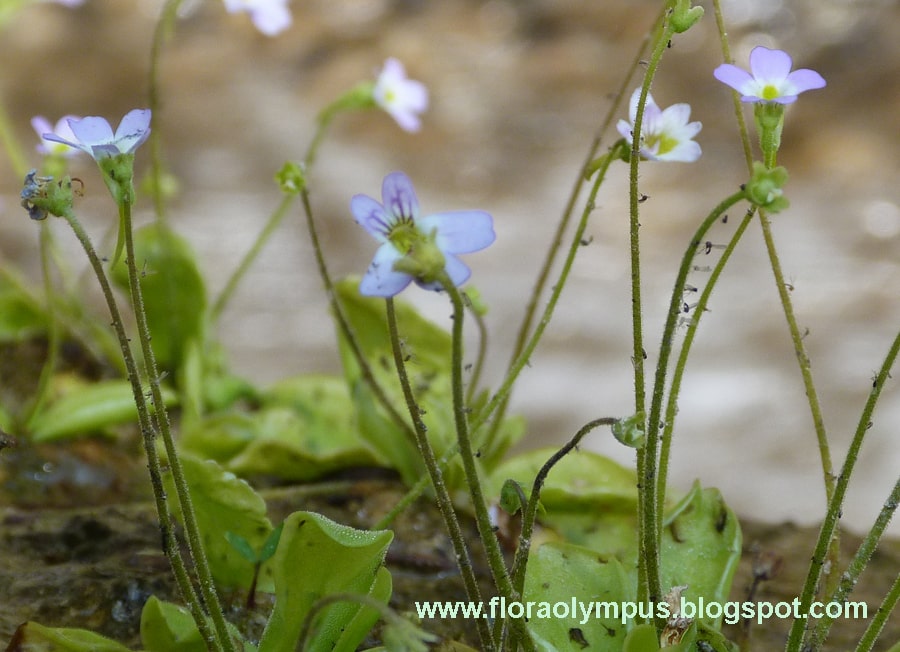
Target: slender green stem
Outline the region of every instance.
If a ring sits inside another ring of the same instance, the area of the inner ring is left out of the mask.
[[[237,287],[262,250],[264,246],[271,236],[280,225],[294,201],[294,195],[285,195],[279,205],[270,217],[263,229],[257,237],[250,249],[244,256],[237,267],[228,280],[224,288],[211,306],[210,317],[213,323],[217,322],[223,310],[232,297]]]
[[[25,176],[29,168],[26,157],[18,141],[15,136],[5,105],[0,97],[0,144],[6,152],[9,158],[16,176],[21,179]]]
[[[541,317],[530,338],[520,354],[516,362],[512,365],[500,387],[482,411],[478,414],[471,427],[472,432],[477,432],[493,413],[507,398],[515,381],[529,361],[553,315],[554,310],[567,280],[584,235],[589,217],[595,208],[596,197],[611,163],[617,159],[616,150],[611,150],[604,158],[596,174],[595,180],[582,213],[580,221],[572,238],[567,256]]]
[[[521,359],[521,354],[525,347],[531,330],[539,301],[543,294],[562,245],[564,235],[569,225],[582,188],[586,181],[584,171],[595,159],[603,137],[615,118],[630,85],[635,72],[640,65],[653,34],[664,17],[666,8],[663,7],[652,28],[647,33],[613,97],[612,102],[595,136],[592,140],[564,208],[545,259],[540,269],[515,340],[508,367],[509,374]],[[502,424],[508,405],[509,397],[508,392],[497,408],[497,415],[493,426],[495,430]]]
[[[755,214],[755,209],[750,209],[745,215],[712,271],[702,292],[693,310],[693,315],[690,320],[672,376],[668,395],[664,421],[664,427],[661,438],[658,471],[657,496],[657,509],[663,514],[665,500],[671,447],[677,413],[678,397],[680,393],[681,383],[690,351],[702,317],[706,310],[713,290],[724,268]]]
[[[644,368],[645,350],[643,342],[643,325],[641,287],[640,223],[639,210],[641,199],[638,187],[639,167],[641,156],[643,118],[650,86],[673,31],[668,21],[664,21],[649,59],[641,87],[635,118],[633,123],[629,178],[630,253],[631,269],[632,337],[633,346],[632,357],[634,377],[635,413],[642,414],[645,410],[646,383]],[[637,450],[638,485],[640,497],[638,505],[638,536],[641,553],[638,557],[638,577],[637,602],[657,602],[662,596],[659,573],[659,534],[661,527],[661,520],[656,509],[656,456],[645,447]],[[658,432],[651,433],[647,434],[654,438],[658,437]],[[658,621],[657,630],[661,629],[662,623]]]
[[[870,652],[874,644],[878,638],[888,618],[900,600],[900,573],[898,573],[893,584],[860,640],[855,652]]]
[[[490,517],[471,440],[468,419],[468,410],[465,400],[463,377],[463,327],[465,308],[460,292],[444,271],[436,278],[449,296],[453,307],[451,379],[455,426],[459,451],[475,515],[476,523],[496,588],[501,595],[511,602],[519,601],[521,596],[514,588]],[[520,645],[528,651],[536,649],[523,620],[517,619],[511,622]]]
[[[753,157],[751,143],[743,113],[743,104],[738,93],[732,93],[733,108],[741,142],[748,173],[752,173],[752,167]],[[723,57],[723,62],[733,64],[727,33],[721,6],[721,0],[713,0],[713,5],[717,28],[720,39],[720,45]]]
[[[820,583],[830,543],[833,539],[842,508],[846,490],[862,444],[871,423],[872,414],[900,350],[900,332],[894,340],[876,377],[864,408],[832,495],[829,500],[829,506],[822,524],[802,593],[799,598],[801,614],[806,612]],[[892,499],[888,500],[875,526],[864,541],[864,549],[873,548],[897,505],[896,485]],[[803,648],[804,626],[809,622],[804,619],[796,619],[791,628],[786,648],[787,652],[798,652]]]
[[[468,599],[474,603],[481,603],[481,595],[473,569],[469,552],[454,509],[451,498],[444,482],[441,468],[435,457],[434,451],[427,436],[427,429],[422,419],[422,412],[415,399],[408,377],[399,335],[393,299],[388,298],[386,302],[387,319],[394,360],[399,380],[413,426],[416,442],[435,492],[438,507],[444,519],[462,577]],[[482,649],[488,650],[496,649],[492,634],[486,620],[478,619],[477,624]]]
[[[489,335],[486,325],[482,316],[477,310],[471,307],[469,298],[463,293],[470,308],[470,312],[475,322],[478,332],[478,350],[475,361],[472,366],[470,374],[466,399],[467,404],[471,404],[479,386],[482,372],[487,353]]]
[[[559,450],[542,466],[534,480],[530,496],[522,516],[522,528],[512,570],[513,587],[519,595],[523,595],[527,565],[530,549],[532,536],[540,500],[540,494],[547,477],[554,466],[568,454],[575,449],[583,438],[597,427],[605,425],[611,426],[617,422],[616,418],[605,417],[592,420],[585,425]]]
[[[710,228],[717,223],[727,210],[745,198],[745,192],[740,190],[719,203],[704,220],[693,235],[684,253],[674,285],[662,337],[655,375],[644,450],[647,456],[653,459],[659,459],[659,447],[661,424],[661,410],[666,388],[666,378],[670,356],[672,351],[679,319],[683,313],[684,295],[688,275],[693,268],[696,254]],[[646,500],[645,508],[648,514],[652,514],[656,522],[661,522],[662,505],[664,501],[665,489],[658,474],[656,478],[643,478],[648,482],[656,481],[655,490],[642,493],[641,500]],[[661,530],[657,530],[654,539],[659,536]],[[670,401],[675,398],[670,391]],[[700,312],[695,312],[695,318],[699,317]]]
[[[180,5],[183,0],[166,0],[154,30],[150,56],[148,99],[152,122],[149,142],[151,161],[152,188],[151,190],[156,218],[164,223],[166,219],[162,155],[161,101],[160,86],[160,70],[163,47],[173,28]]]
[[[84,249],[100,285],[112,318],[112,324],[119,342],[136,406],[145,452],[147,456],[149,473],[161,530],[164,553],[170,562],[176,582],[204,640],[213,644],[211,649],[220,650],[214,632],[210,629],[209,622],[187,571],[176,536],[175,523],[171,513],[162,479],[161,465],[155,442],[155,434],[137,366],[118,306],[101,261],[88,236],[75,216],[71,214],[64,216]]]
[[[56,308],[56,292],[53,286],[50,249],[52,245],[52,237],[48,224],[43,222],[40,229],[40,257],[48,322],[47,345],[47,355],[39,378],[34,400],[23,422],[29,423],[32,417],[40,411],[48,396],[51,380],[55,372],[59,354],[61,334],[61,326]]]
[[[190,490],[176,449],[167,411],[163,400],[158,369],[151,343],[151,335],[147,321],[135,255],[130,203],[126,201],[120,205],[123,218],[126,255],[126,264],[128,269],[129,285],[138,333],[153,404],[156,408],[155,417],[166,451],[170,470],[181,510],[188,554],[196,571],[200,590],[212,621],[218,640],[217,648],[230,652],[235,652],[235,647],[229,633],[202,543],[202,539],[190,495]]]

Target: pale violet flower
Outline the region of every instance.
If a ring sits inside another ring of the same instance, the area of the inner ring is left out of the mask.
[[[63,5],[67,7],[76,7],[84,4],[85,0],[49,0],[51,1]]]
[[[395,120],[401,128],[409,132],[415,132],[420,129],[421,123],[418,114],[423,113],[428,107],[428,91],[424,84],[418,81],[408,79],[403,64],[395,58],[388,58],[385,63],[378,77],[373,90],[374,101]]]
[[[116,156],[120,154],[131,154],[148,138],[150,131],[151,110],[147,109],[134,109],[124,116],[114,134],[108,121],[102,117],[92,116],[81,118],[69,118],[67,122],[73,134],[73,138],[66,138],[57,133],[42,133],[43,139],[74,147],[89,154],[99,162],[102,158]]]
[[[403,172],[393,172],[385,177],[382,187],[382,203],[366,195],[356,194],[351,201],[351,211],[356,221],[381,244],[360,285],[360,293],[367,296],[391,297],[403,290],[413,281],[425,289],[440,290],[443,285],[434,277],[443,271],[455,287],[469,279],[471,271],[455,255],[480,251],[496,240],[491,215],[481,210],[452,211],[420,216],[418,201],[411,180]]]
[[[693,162],[701,156],[701,147],[692,139],[703,128],[700,122],[689,122],[691,108],[689,104],[679,103],[662,110],[655,103],[652,97],[648,92],[641,125],[640,150],[641,155],[649,160],[664,161]],[[630,122],[620,119],[616,128],[629,144],[633,143],[633,126],[636,118],[641,89],[637,88],[630,98],[629,114]]]
[[[786,52],[757,45],[749,55],[750,73],[732,64],[722,64],[714,70],[714,77],[729,86],[741,94],[743,102],[757,102],[787,104],[795,102],[799,94],[805,91],[822,88],[827,84],[819,73],[809,69],[801,69],[791,72],[793,60]]]
[[[80,120],[80,116],[70,115],[65,115],[53,126],[44,116],[36,116],[32,118],[31,125],[40,138],[40,142],[36,147],[37,151],[44,155],[71,157],[78,153],[79,149],[73,146],[45,138],[45,134],[52,134],[64,140],[71,141],[76,139],[69,124],[69,120]]]
[[[259,31],[268,36],[274,36],[290,27],[292,23],[292,17],[288,6],[289,0],[224,0],[225,8],[228,13],[248,13],[254,25]]]

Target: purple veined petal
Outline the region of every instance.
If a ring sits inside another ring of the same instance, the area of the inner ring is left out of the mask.
[[[63,144],[85,152],[93,156],[92,151],[89,147],[77,142],[68,140],[59,136],[56,134],[51,132],[42,134],[41,137],[46,140]]]
[[[135,109],[126,114],[122,119],[116,131],[115,138],[116,143],[120,152],[125,153],[131,153],[137,149],[148,137],[150,132],[151,112],[149,109]]]
[[[382,187],[382,196],[384,208],[387,213],[395,218],[400,218],[416,220],[419,213],[419,206],[415,191],[411,181],[403,172],[392,172],[385,177]]]
[[[754,79],[748,72],[732,64],[722,64],[713,71],[714,77],[721,82],[741,93],[746,95],[747,91],[751,89]]]
[[[359,290],[362,295],[367,296],[392,297],[407,287],[413,279],[410,275],[393,269],[395,263],[401,257],[398,251],[389,242],[380,246],[376,253],[374,258],[360,284]]]
[[[368,195],[358,194],[351,199],[350,208],[356,222],[362,226],[366,231],[380,242],[386,242],[391,226],[391,220],[380,203]]]
[[[114,141],[114,135],[111,127],[107,120],[101,117],[95,116],[89,116],[78,120],[71,119],[68,121],[73,133],[79,142],[83,145],[82,149],[89,150],[92,146],[102,144],[108,144]]]
[[[812,90],[822,88],[826,86],[826,80],[817,72],[810,69],[799,69],[789,74],[786,81],[793,86],[795,95],[808,90]]]
[[[475,252],[485,248],[494,242],[496,237],[493,227],[493,221],[491,215],[484,211],[478,210],[465,210],[436,213],[417,220],[416,224],[421,231],[428,234],[436,230],[436,244],[440,250],[446,254],[458,254]]]
[[[763,46],[757,46],[751,51],[749,59],[751,72],[756,80],[763,83],[776,83],[787,78],[790,72],[793,63],[791,57],[785,51],[769,49]]]

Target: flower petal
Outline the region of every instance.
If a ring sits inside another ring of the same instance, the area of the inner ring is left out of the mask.
[[[787,53],[781,50],[770,49],[763,46],[757,46],[751,51],[749,59],[751,72],[758,82],[777,84],[787,78],[792,66],[792,59]]]
[[[391,218],[387,215],[383,206],[373,198],[363,194],[357,194],[351,200],[350,208],[356,222],[362,226],[366,231],[380,242],[386,242],[391,226]]]
[[[260,32],[268,36],[274,36],[290,27],[292,23],[292,16],[288,8],[279,4],[273,4],[270,6],[255,9],[251,13],[251,18],[253,23]]]
[[[746,71],[732,64],[722,64],[716,68],[713,72],[714,77],[721,82],[729,86],[742,94],[746,94],[745,88],[754,81],[753,77]]]
[[[135,109],[126,114],[122,119],[117,129],[115,136],[115,140],[120,153],[131,153],[137,149],[142,143],[146,141],[150,133],[151,111],[148,109]]]
[[[464,211],[452,211],[433,214],[417,220],[416,224],[420,230],[427,234],[436,229],[436,244],[440,250],[446,254],[457,254],[474,252],[485,248],[494,242],[496,237],[493,227],[493,221],[491,215],[484,211],[478,210],[466,210]]]
[[[114,140],[114,135],[111,127],[107,120],[101,117],[95,116],[89,116],[78,120],[72,119],[68,120],[69,125],[78,141],[83,145],[82,149],[88,151],[95,145],[112,143]]]
[[[810,69],[800,69],[788,74],[787,81],[793,86],[795,95],[808,90],[812,90],[822,88],[826,86],[826,82],[822,76],[817,72]]]
[[[360,284],[359,291],[365,296],[392,297],[407,287],[412,280],[411,276],[393,269],[395,263],[400,257],[399,252],[389,243],[385,243],[377,250],[374,258]]]
[[[414,188],[409,178],[403,172],[393,172],[386,176],[383,182],[382,191],[383,206],[387,213],[397,219],[417,220],[419,212],[419,206]]]
[[[699,144],[692,140],[686,140],[681,142],[671,150],[657,157],[657,160],[663,161],[680,162],[693,162],[699,159],[702,154],[702,150]],[[691,123],[695,125],[700,123]]]

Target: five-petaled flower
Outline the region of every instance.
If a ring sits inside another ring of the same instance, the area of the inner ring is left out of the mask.
[[[792,59],[786,52],[757,46],[750,53],[750,73],[732,64],[722,64],[714,70],[714,77],[739,92],[743,102],[789,104],[795,102],[799,94],[805,91],[822,88],[826,85],[824,78],[818,73],[810,69],[800,69],[792,72]]]
[[[69,120],[80,120],[80,116],[70,115],[65,115],[54,126],[43,116],[36,116],[32,118],[31,125],[42,141],[36,147],[38,152],[44,155],[71,157],[78,153],[78,148],[63,143],[45,138],[45,134],[51,133],[64,140],[71,141],[77,139],[69,124]]]
[[[148,138],[150,131],[151,110],[147,109],[134,109],[124,116],[114,134],[108,121],[102,117],[90,116],[79,119],[70,117],[67,122],[74,136],[71,140],[53,132],[41,134],[44,139],[73,147],[89,154],[97,161],[122,154],[132,154]]]
[[[367,296],[393,297],[414,281],[424,289],[439,290],[443,287],[439,277],[445,275],[454,286],[459,286],[469,278],[471,271],[455,255],[478,251],[492,244],[495,238],[491,216],[486,211],[476,210],[441,212],[422,217],[419,213],[419,205],[411,180],[403,172],[393,172],[385,177],[382,188],[382,204],[367,195],[357,194],[351,199],[351,211],[356,221],[381,244],[360,285],[360,293]]]
[[[224,0],[226,11],[230,13],[239,13],[244,12],[249,14],[252,21],[258,30],[268,36],[274,36],[288,28],[292,22],[292,17],[290,11],[287,7],[289,0]]]
[[[703,128],[700,122],[689,122],[691,108],[689,104],[679,103],[662,110],[655,103],[652,97],[648,92],[641,125],[640,154],[648,160],[690,162],[696,161],[701,156],[701,148],[692,138]],[[629,110],[630,122],[621,119],[617,124],[618,131],[629,143],[633,143],[634,123],[636,119],[641,89],[637,88],[631,96]]]
[[[423,83],[407,78],[405,69],[402,63],[394,58],[388,58],[376,81],[373,91],[374,101],[395,120],[401,128],[409,132],[415,132],[420,129],[421,123],[418,115],[426,110],[428,106],[428,91]]]

